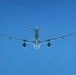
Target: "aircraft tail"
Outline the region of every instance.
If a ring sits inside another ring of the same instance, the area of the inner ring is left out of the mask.
[[[37,28],[26,28],[26,30],[28,30],[35,31],[33,30],[38,29],[40,31],[48,29],[49,28],[40,28],[40,29],[36,27]]]
[[[49,28],[42,28],[38,30],[40,30],[40,31],[48,29]]]
[[[31,28],[26,28],[26,30],[32,30],[33,31],[35,29]]]

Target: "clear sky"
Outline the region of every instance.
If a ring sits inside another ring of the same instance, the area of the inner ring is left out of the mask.
[[[27,28],[34,28],[37,26],[40,28],[48,28],[47,30],[40,32],[41,40],[44,40],[50,38],[56,37],[70,33],[75,32],[76,30],[76,0],[26,0],[0,0],[0,33],[3,34],[16,37],[25,39],[32,40],[33,36],[33,32],[25,30]],[[34,49],[32,45],[27,44],[27,46],[28,47],[24,48],[22,46],[23,43],[18,41],[10,40],[8,38],[0,37],[0,75],[76,75],[76,35],[74,35],[69,37],[68,37],[63,40],[59,40],[53,41],[51,42],[52,46],[49,48],[47,47],[47,43],[43,45],[41,45],[41,47],[38,52]]]

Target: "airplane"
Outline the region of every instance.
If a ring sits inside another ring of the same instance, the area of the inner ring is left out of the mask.
[[[31,28],[27,28],[27,30],[31,30],[35,32],[34,33],[33,41],[31,41],[24,39],[13,37],[1,34],[0,35],[1,36],[6,37],[10,39],[21,41],[23,42],[23,47],[26,47],[27,46],[26,43],[32,44],[36,50],[38,50],[42,44],[47,43],[47,46],[50,47],[51,45],[51,43],[50,42],[54,40],[60,39],[64,39],[65,37],[70,36],[76,34],[75,32],[73,33],[61,36],[60,37],[52,38],[42,41],[40,39],[39,31],[44,30],[44,28],[40,29],[37,27],[33,29]]]

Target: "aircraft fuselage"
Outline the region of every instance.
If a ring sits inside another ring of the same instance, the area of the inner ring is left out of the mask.
[[[34,46],[35,49],[39,49],[40,47],[40,40],[39,29],[37,27],[34,31],[34,36],[33,40]]]

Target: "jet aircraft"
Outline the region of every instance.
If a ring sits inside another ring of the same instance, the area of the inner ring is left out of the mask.
[[[13,37],[1,34],[0,35],[0,36],[7,37],[7,38],[16,40],[24,42],[23,43],[23,47],[26,47],[27,46],[26,43],[32,44],[34,47],[34,48],[38,50],[39,49],[41,44],[47,43],[47,46],[50,47],[51,45],[51,43],[50,42],[54,40],[60,39],[64,39],[65,37],[70,36],[76,34],[75,32],[73,33],[61,36],[60,37],[52,38],[42,41],[40,39],[39,31],[43,30],[45,29],[40,29],[36,27],[37,28],[31,29],[33,28],[28,28],[26,29],[34,31],[34,34],[33,41],[31,41],[24,39]]]

